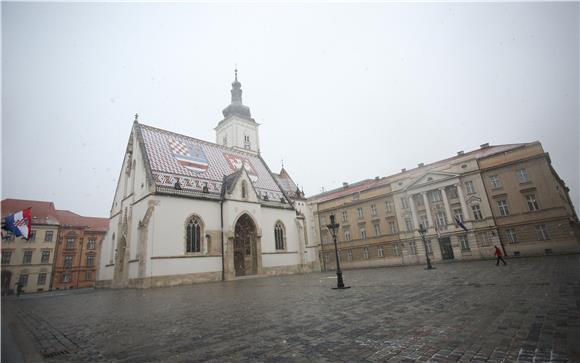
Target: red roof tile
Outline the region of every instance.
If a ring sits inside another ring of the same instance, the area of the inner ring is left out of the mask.
[[[28,208],[32,208],[32,223],[39,225],[55,225],[59,224],[54,204],[51,202],[28,200],[14,199],[4,199],[1,203],[1,212],[2,218],[8,215]]]

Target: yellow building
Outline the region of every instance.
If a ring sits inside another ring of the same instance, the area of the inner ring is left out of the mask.
[[[365,267],[424,263],[426,250],[434,261],[493,257],[496,245],[510,256],[580,251],[578,232],[578,220],[568,194],[568,189],[551,166],[549,157],[543,151],[539,142],[493,146],[485,144],[470,153],[458,152],[456,156],[427,165],[421,164],[411,170],[402,169],[400,173],[386,177],[365,180],[308,198],[308,204],[319,224],[320,252],[322,268],[335,267],[334,246],[327,226],[333,213],[340,226],[337,239],[341,263],[346,267]],[[504,216],[503,203],[504,198],[513,210]],[[499,188],[489,186],[497,180],[505,181]],[[418,231],[421,225],[425,227],[425,242]]]
[[[28,241],[20,237],[15,238],[13,234],[2,232],[4,236],[2,243],[1,278],[2,282],[2,293],[8,293],[12,288],[15,292],[18,281],[22,282],[24,292],[50,291],[51,286],[55,246],[58,238],[59,223],[56,217],[56,211],[52,202],[45,202],[9,199],[4,199],[2,203],[2,217],[32,207],[32,218],[31,235]]]

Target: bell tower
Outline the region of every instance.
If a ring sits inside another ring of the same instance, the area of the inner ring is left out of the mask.
[[[243,105],[242,100],[242,93],[241,84],[238,80],[238,70],[235,68],[235,79],[232,84],[231,95],[231,103],[222,112],[224,117],[214,129],[216,132],[216,143],[225,146],[230,147],[252,153],[259,154],[259,140],[258,129],[259,125],[251,116],[250,110],[248,106]]]

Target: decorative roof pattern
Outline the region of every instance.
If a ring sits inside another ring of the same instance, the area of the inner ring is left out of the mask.
[[[207,193],[219,195],[222,187],[223,177],[231,174],[244,166],[254,186],[260,197],[267,196],[268,200],[278,200],[285,199],[281,190],[261,158],[255,155],[171,132],[141,124],[136,124],[141,133],[154,180],[157,186],[174,187],[178,177],[182,190],[200,192],[207,185]]]

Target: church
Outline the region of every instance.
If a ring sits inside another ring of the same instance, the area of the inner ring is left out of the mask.
[[[236,70],[231,92],[231,103],[223,111],[224,118],[216,125],[216,144],[139,123],[136,116],[128,142],[110,213],[109,230],[103,241],[98,277],[98,287],[133,287],[142,288],[186,284],[208,281],[232,280],[251,275],[269,275],[307,272],[319,269],[318,254],[316,243],[308,243],[305,213],[306,199],[284,167],[278,174],[271,171],[260,154],[258,124],[251,116],[250,109],[242,103],[242,91]]]

